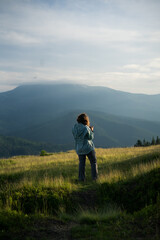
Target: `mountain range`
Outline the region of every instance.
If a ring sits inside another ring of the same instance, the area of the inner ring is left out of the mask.
[[[33,84],[20,86],[11,91],[0,93],[0,134],[6,136],[12,136],[26,139],[33,141],[64,145],[68,144],[68,148],[74,146],[73,136],[72,138],[71,130],[76,120],[77,115],[82,112],[86,112],[90,116],[91,124],[95,126],[95,145],[98,147],[116,147],[133,146],[137,139],[144,139],[149,140],[154,136],[160,136],[160,110],[159,106],[160,102],[160,94],[154,95],[136,94],[119,91],[104,87],[98,87],[74,84]]]

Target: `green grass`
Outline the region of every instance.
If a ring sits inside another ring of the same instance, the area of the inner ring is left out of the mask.
[[[142,239],[142,240],[151,239],[160,240],[160,230],[159,228],[160,216],[160,146],[150,146],[152,147],[130,148],[96,149],[99,174],[98,182],[92,182],[90,164],[87,160],[86,173],[86,183],[81,183],[77,181],[78,169],[78,158],[75,151],[62,152],[46,156],[20,156],[7,159],[0,159],[0,239],[16,239],[17,234],[25,239],[51,239],[52,231],[49,236],[48,226],[52,225],[52,229],[56,226],[56,234],[60,234],[59,227],[63,229],[67,228],[66,233],[67,239],[94,239],[123,240]],[[38,233],[39,227],[43,229],[40,235]]]
[[[110,216],[104,219],[96,219],[96,221],[88,222],[84,221],[79,225],[72,229],[72,234],[74,237],[74,239],[89,239],[94,240],[98,239],[105,240],[116,240],[114,239],[123,240],[133,240],[137,239],[154,240],[160,240],[159,228],[160,216],[160,211],[159,204],[149,206],[138,212],[131,215],[123,213],[112,217]]]

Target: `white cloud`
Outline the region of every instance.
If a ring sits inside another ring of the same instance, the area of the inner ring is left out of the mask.
[[[148,63],[148,67],[156,69],[160,69],[160,58],[155,58],[157,59],[153,59],[149,62],[151,63]]]
[[[87,13],[83,13],[79,12],[78,15],[70,10],[49,8],[45,5],[40,5],[35,9],[34,5],[29,4],[25,5],[21,4],[13,6],[12,14],[8,13],[2,13],[0,18],[1,22],[0,26],[1,28],[1,42],[4,41],[10,42],[10,44],[19,44],[42,43],[46,44],[50,41],[52,43],[62,41],[62,42],[69,41],[85,42],[89,44],[110,44],[110,42],[112,47],[114,42],[156,42],[160,41],[160,31],[143,31],[131,28],[128,24],[128,28],[124,28],[118,24],[116,26],[110,22],[106,18],[104,22],[100,22],[97,24],[95,19],[91,18],[91,20]],[[121,16],[118,17],[121,19]]]
[[[127,65],[126,65],[122,67],[122,69],[130,72],[143,72],[147,73],[150,72],[150,68],[146,65],[131,64]]]
[[[15,86],[20,84],[21,82],[22,80],[23,82],[24,77],[24,73],[11,71],[0,71],[1,81],[0,79],[1,85],[5,85],[7,84]],[[26,77],[27,79],[27,76]]]
[[[103,72],[97,72],[96,70],[92,71],[88,71],[80,69],[69,69],[71,70],[56,68],[36,68],[26,67],[26,73],[6,72],[0,72],[1,78],[1,85],[6,85],[6,82],[11,86],[19,85],[28,82],[38,82],[36,83],[45,82],[51,82],[59,80],[64,80],[70,82],[85,84],[89,85],[102,86],[109,87],[114,89],[136,93],[156,94],[160,94],[160,80],[159,82],[160,73],[159,71],[151,72],[145,72],[139,71],[140,66],[132,64],[134,65],[122,67],[121,71]],[[133,72],[129,72],[125,70],[130,67],[135,71]]]
[[[40,42],[39,39],[28,35],[28,34],[22,32],[8,31],[0,31],[0,43],[5,43],[13,45],[20,45],[20,44],[22,45],[35,44]]]
[[[158,70],[159,72],[160,66],[160,58],[155,58],[157,59],[152,59],[148,62],[143,64],[130,64],[122,66],[120,69],[128,71],[137,72],[144,72],[148,74],[148,73],[153,74],[155,74]]]
[[[158,45],[160,41],[160,19],[159,14],[160,6],[160,2],[156,0],[142,0],[138,1],[134,0],[85,0],[81,1],[77,0],[66,0],[63,5],[61,1],[51,2],[49,7],[48,1],[42,0],[33,1],[29,0],[23,1],[17,0],[13,1],[9,0],[0,0],[0,46],[2,49],[0,59],[0,71],[1,76],[0,80],[1,86],[13,86],[18,85],[24,82],[41,81],[49,81],[61,79],[65,79],[88,84],[100,85],[133,92],[160,93],[159,78],[160,61],[159,49]],[[46,61],[46,65],[42,63]]]

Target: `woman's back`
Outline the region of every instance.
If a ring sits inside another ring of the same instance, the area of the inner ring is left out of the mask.
[[[75,140],[76,150],[77,154],[87,154],[94,149],[94,145],[92,139],[93,141],[94,135],[94,134],[88,126],[81,123],[76,123],[78,124],[75,124],[72,130],[73,135]]]

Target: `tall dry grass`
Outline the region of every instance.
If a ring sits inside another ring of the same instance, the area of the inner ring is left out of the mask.
[[[8,179],[12,178],[12,181],[8,180],[8,184],[14,187],[21,187],[27,184],[28,185],[59,186],[61,186],[66,183],[73,185],[73,188],[75,188],[75,180],[77,179],[78,171],[78,158],[75,151],[69,151],[67,152],[55,153],[49,156],[23,156],[13,157],[9,159],[0,159],[0,176],[6,179],[6,184]],[[132,148],[118,148],[104,149],[100,148],[96,149],[97,160],[98,164],[99,174],[99,178],[98,182],[101,183],[106,181],[109,182],[117,181],[137,176],[137,175],[145,173],[155,168],[160,167],[160,146],[150,146],[152,147]],[[86,177],[89,183],[91,181],[90,170],[90,164],[88,160],[86,166]]]

